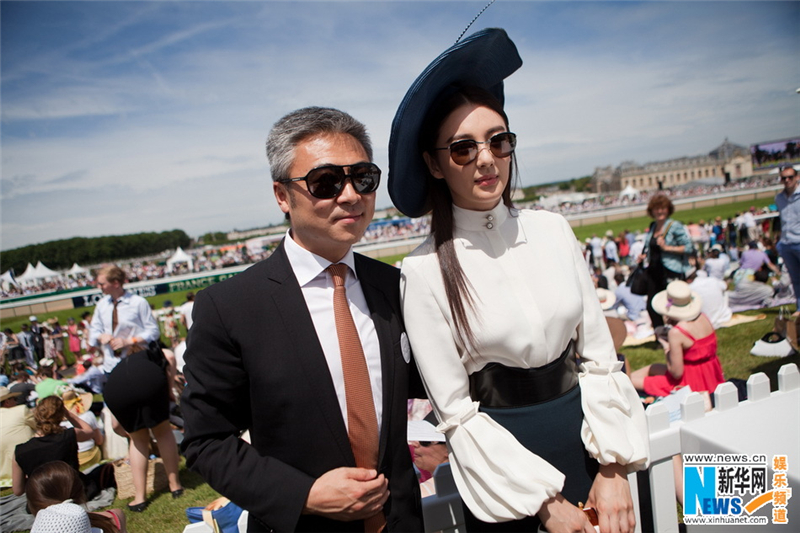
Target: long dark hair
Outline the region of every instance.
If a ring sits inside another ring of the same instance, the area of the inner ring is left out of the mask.
[[[476,338],[467,318],[466,305],[474,310],[474,300],[470,291],[471,285],[465,276],[457,256],[453,241],[454,219],[453,221],[452,196],[445,180],[436,179],[428,172],[427,178],[428,191],[427,206],[432,212],[431,229],[449,306],[457,331],[469,346],[476,347]],[[490,93],[483,89],[471,86],[457,87],[453,93],[440,98],[431,108],[423,124],[420,134],[420,151],[429,153],[432,158],[436,156],[434,149],[443,123],[451,113],[460,107],[471,104],[486,107],[501,115],[508,129],[509,121],[501,103]],[[502,201],[508,208],[512,207],[511,192],[516,175],[516,160],[512,153],[508,182],[502,194]]]
[[[78,472],[63,461],[52,461],[43,464],[36,468],[27,479],[25,489],[29,510],[35,515],[44,508],[61,503],[70,499],[76,504],[81,505],[85,504],[87,500],[83,483],[80,478]],[[117,533],[119,529],[111,518],[95,513],[89,512],[89,517],[92,527],[100,528],[105,533]]]

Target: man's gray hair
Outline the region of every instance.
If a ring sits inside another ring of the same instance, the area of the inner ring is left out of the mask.
[[[348,114],[337,109],[317,107],[307,107],[289,113],[275,123],[269,134],[266,144],[266,150],[273,181],[300,176],[289,176],[289,171],[294,159],[294,150],[299,143],[308,138],[316,135],[341,133],[350,135],[360,142],[371,162],[373,155],[371,142],[365,126]]]

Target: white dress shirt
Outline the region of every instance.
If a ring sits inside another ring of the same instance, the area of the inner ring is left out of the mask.
[[[123,328],[133,332],[125,338],[129,338],[134,336],[146,343],[159,339],[160,333],[158,323],[153,315],[147,300],[126,290],[120,298],[117,306],[118,330]],[[100,346],[99,338],[103,333],[116,334],[112,329],[112,318],[114,305],[110,295],[105,295],[96,305],[90,325],[89,345],[94,346]],[[102,346],[104,359],[103,364],[103,370],[107,373],[112,371],[126,353],[124,349],[121,356],[116,356],[108,343]]]
[[[403,261],[401,280],[404,319],[409,339],[432,405],[442,423],[436,428],[447,435],[453,474],[461,496],[477,518],[491,523],[536,515],[542,503],[563,489],[564,474],[520,444],[510,432],[479,410],[479,403],[470,399],[468,375],[493,362],[520,368],[537,368],[557,359],[572,338],[583,361],[579,377],[584,417],[581,434],[586,450],[602,464],[619,463],[633,470],[645,467],[649,455],[644,409],[628,377],[620,369],[608,327],[574,233],[563,217],[544,211],[510,211],[501,204],[489,212],[468,211],[454,206],[454,246],[475,301],[476,310],[467,312],[478,349],[466,346],[456,334],[431,236]]]
[[[288,231],[284,243],[286,254],[302,292],[330,371],[340,408],[346,427],[348,422],[344,379],[342,371],[341,356],[335,322],[333,307],[334,284],[331,276],[326,270],[331,262],[303,248],[295,242]],[[345,286],[349,307],[359,335],[367,363],[379,431],[382,419],[382,371],[379,341],[360,282],[355,271],[354,255],[352,249],[338,262],[346,264],[349,268]]]

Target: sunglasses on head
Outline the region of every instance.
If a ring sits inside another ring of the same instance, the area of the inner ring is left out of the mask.
[[[488,141],[478,141],[470,139],[456,141],[446,147],[440,148],[435,148],[435,150],[449,150],[451,158],[454,163],[463,166],[468,164],[476,159],[481,148],[477,145],[486,144],[491,152],[495,157],[502,158],[508,157],[514,152],[516,145],[516,134],[509,132],[502,132],[492,136]]]
[[[297,178],[285,178],[276,180],[281,183],[304,181],[310,194],[318,199],[331,199],[336,197],[341,193],[345,186],[346,179],[350,179],[355,191],[360,194],[367,194],[376,191],[380,182],[381,171],[378,166],[372,163],[357,163],[352,165],[341,166],[337,165],[327,165],[311,169],[306,176]],[[349,169],[349,173],[345,173],[345,169]]]

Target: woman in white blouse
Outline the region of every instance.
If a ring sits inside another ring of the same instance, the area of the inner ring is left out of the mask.
[[[578,243],[565,218],[548,212],[514,210],[510,200],[516,142],[502,106],[504,79],[522,64],[514,45],[502,29],[481,30],[447,50],[417,79],[401,104],[391,129],[389,189],[396,207],[409,216],[420,216],[432,210],[432,235],[403,261],[401,282],[405,323],[411,346],[440,425],[436,428],[446,435],[456,483],[467,508],[467,531],[535,531],[540,521],[550,533],[594,530],[578,507],[579,501],[597,510],[601,532],[633,532],[635,521],[626,473],[646,466],[648,453],[643,410],[639,398],[617,359],[612,340]],[[581,362],[579,372],[574,361],[576,350]]]

